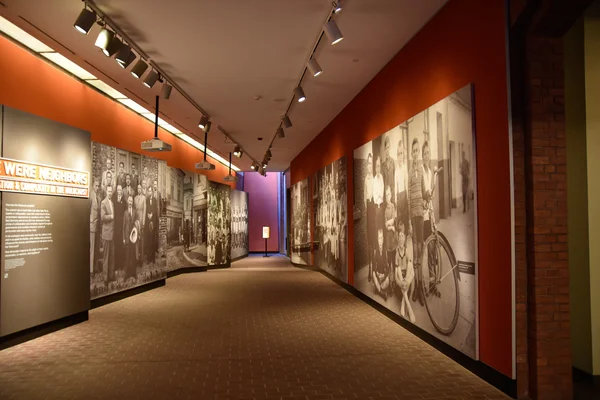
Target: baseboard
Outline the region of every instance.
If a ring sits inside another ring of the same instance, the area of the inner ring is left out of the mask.
[[[573,366],[572,369],[573,377],[573,381],[576,382],[583,382],[592,384],[595,386],[600,386],[600,375],[594,375]]]
[[[249,251],[249,254],[265,254],[265,252],[263,251]],[[279,254],[279,252],[277,251],[268,251],[267,254]]]
[[[230,263],[228,264],[218,265],[214,265],[203,267],[206,268],[207,270],[222,269],[230,268],[231,264]]]
[[[95,299],[91,300],[91,310],[114,302],[122,300],[129,297],[143,293],[147,291],[161,287],[165,285],[167,279],[162,279],[155,281],[136,287],[120,292],[115,293],[110,295]]]
[[[189,273],[206,272],[208,268],[204,267],[199,267],[196,266],[192,267],[181,268],[171,271],[167,272],[167,279],[170,278],[177,276],[181,274]]]
[[[231,260],[232,263],[243,259],[248,257],[249,254],[245,254],[245,255],[235,258]]]
[[[33,327],[0,338],[0,350],[2,350],[57,331],[77,324],[88,320],[89,316],[88,310],[79,313]]]
[[[516,381],[506,376],[480,361],[475,360],[471,358],[427,332],[406,320],[385,307],[361,292],[353,286],[340,280],[336,277],[321,269],[315,267],[294,265],[307,270],[315,270],[321,273],[339,285],[358,298],[363,301],[419,338],[456,362],[490,384],[494,386],[512,398],[517,398],[517,388]]]

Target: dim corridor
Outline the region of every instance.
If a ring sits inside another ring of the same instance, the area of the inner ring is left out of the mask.
[[[287,258],[279,256],[264,258],[258,254],[237,262],[229,269],[181,275],[167,280],[166,286],[90,311],[89,321],[33,340],[0,352],[0,399],[212,399],[216,400],[251,399],[313,400],[324,399],[503,399],[507,397],[319,273],[292,267]]]

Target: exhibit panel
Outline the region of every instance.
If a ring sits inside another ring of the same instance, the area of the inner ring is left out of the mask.
[[[318,171],[313,177],[312,181],[313,187],[312,191],[314,231],[314,265],[324,270],[342,281],[347,282],[348,265],[347,260],[348,247],[347,242],[347,159],[343,157]]]
[[[208,224],[207,228],[208,232],[208,244],[207,257],[209,266],[226,266],[230,265],[231,259],[231,235],[230,231],[231,227],[230,186],[210,181],[208,182]]]
[[[166,232],[166,240],[167,268],[169,272],[182,268],[202,267],[207,265],[207,236],[206,229],[208,196],[206,176],[189,172],[176,168],[169,167],[166,179],[166,195],[165,199],[167,224]]]
[[[308,177],[303,180],[291,186],[291,259],[292,263],[303,265],[310,265],[310,259],[311,247],[310,226],[309,179]]]
[[[248,232],[248,193],[237,190],[232,190],[230,194],[231,196],[231,259],[234,260],[248,255],[249,251]]]
[[[0,167],[1,212],[2,216],[0,294],[0,336],[4,336],[86,311],[90,308],[89,276],[84,266],[89,263],[89,190],[91,160],[90,155],[90,136],[88,132],[5,106],[0,106],[0,137],[2,144]]]
[[[389,309],[472,358],[477,358],[477,246],[475,146],[471,85],[468,85],[354,151],[354,241],[355,265],[354,280],[356,288]]]
[[[92,299],[98,298],[162,279],[166,278],[166,256],[165,252],[167,223],[164,189],[167,172],[166,162],[113,147],[93,142],[92,147],[92,189],[90,193],[90,258],[88,262],[90,267],[90,293]]]

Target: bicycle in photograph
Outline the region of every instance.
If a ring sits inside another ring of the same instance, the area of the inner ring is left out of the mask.
[[[430,199],[427,203],[425,212],[429,212],[431,224],[431,234],[424,240],[421,256],[421,262],[419,268],[421,288],[427,312],[433,325],[438,332],[447,336],[453,332],[457,324],[460,306],[460,298],[458,284],[460,279],[457,260],[448,240],[437,228],[435,213],[432,200],[434,197],[436,184],[433,184]],[[434,171],[432,182],[437,182],[437,177],[442,167]]]

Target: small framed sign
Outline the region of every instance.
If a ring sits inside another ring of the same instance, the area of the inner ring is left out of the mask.
[[[268,226],[264,226],[263,229],[262,237],[265,239],[269,239],[270,237],[270,227]]]

